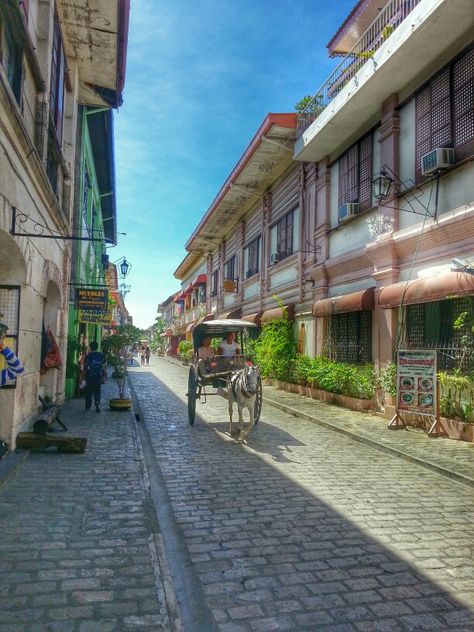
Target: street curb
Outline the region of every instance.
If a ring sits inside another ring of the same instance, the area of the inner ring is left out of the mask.
[[[338,432],[354,440],[376,449],[410,462],[417,464],[425,468],[436,472],[448,478],[469,486],[474,487],[474,480],[468,477],[430,462],[408,454],[398,449],[390,447],[365,437],[360,436],[355,433],[303,412],[263,396],[263,402],[292,415],[309,421],[331,430]]]
[[[0,488],[4,485],[15,472],[28,457],[31,451],[27,450],[19,450],[14,452],[6,454],[0,461]]]

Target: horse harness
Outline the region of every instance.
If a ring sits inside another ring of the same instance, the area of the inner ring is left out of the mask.
[[[232,375],[230,379],[230,383],[232,388],[232,392],[235,398],[237,397],[236,390],[237,385],[240,381],[240,390],[243,395],[248,399],[254,395],[249,391],[247,379],[247,373],[245,369],[241,369],[240,371]]]

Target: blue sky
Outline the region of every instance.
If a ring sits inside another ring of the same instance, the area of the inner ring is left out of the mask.
[[[132,0],[124,104],[115,118],[115,138],[118,214],[118,229],[128,235],[119,237],[119,244],[110,254],[112,261],[125,255],[133,265],[127,281],[132,287],[125,301],[136,325],[144,328],[154,323],[157,305],[180,287],[173,273],[185,255],[184,244],[209,206],[268,112],[291,112],[302,96],[315,93],[338,62],[328,58],[325,46],[354,5],[356,0],[199,0]]]

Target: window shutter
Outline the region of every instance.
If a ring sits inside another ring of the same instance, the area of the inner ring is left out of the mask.
[[[452,145],[453,141],[451,131],[451,115],[450,92],[450,69],[446,68],[433,79],[431,83],[431,99],[432,121],[432,148],[447,146]]]
[[[347,153],[340,157],[338,163],[339,167],[338,184],[338,204],[340,208],[347,200],[347,189],[348,157]]]
[[[359,203],[367,208],[371,206],[372,194],[372,133],[360,142],[359,159]]]
[[[454,142],[456,149],[470,142],[474,141],[474,48],[472,48],[453,65],[453,108],[454,130]],[[460,158],[466,157],[461,154]]]
[[[421,173],[421,157],[431,150],[431,93],[429,85],[416,95],[416,170],[417,178]]]

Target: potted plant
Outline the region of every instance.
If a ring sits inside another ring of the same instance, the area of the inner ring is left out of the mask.
[[[128,410],[131,406],[132,402],[127,392],[127,364],[131,347],[138,342],[142,334],[141,330],[132,325],[121,325],[116,328],[114,333],[103,339],[102,344],[103,350],[107,355],[108,362],[113,366],[114,370],[112,376],[116,381],[118,388],[118,397],[109,400],[109,405],[112,410]]]

